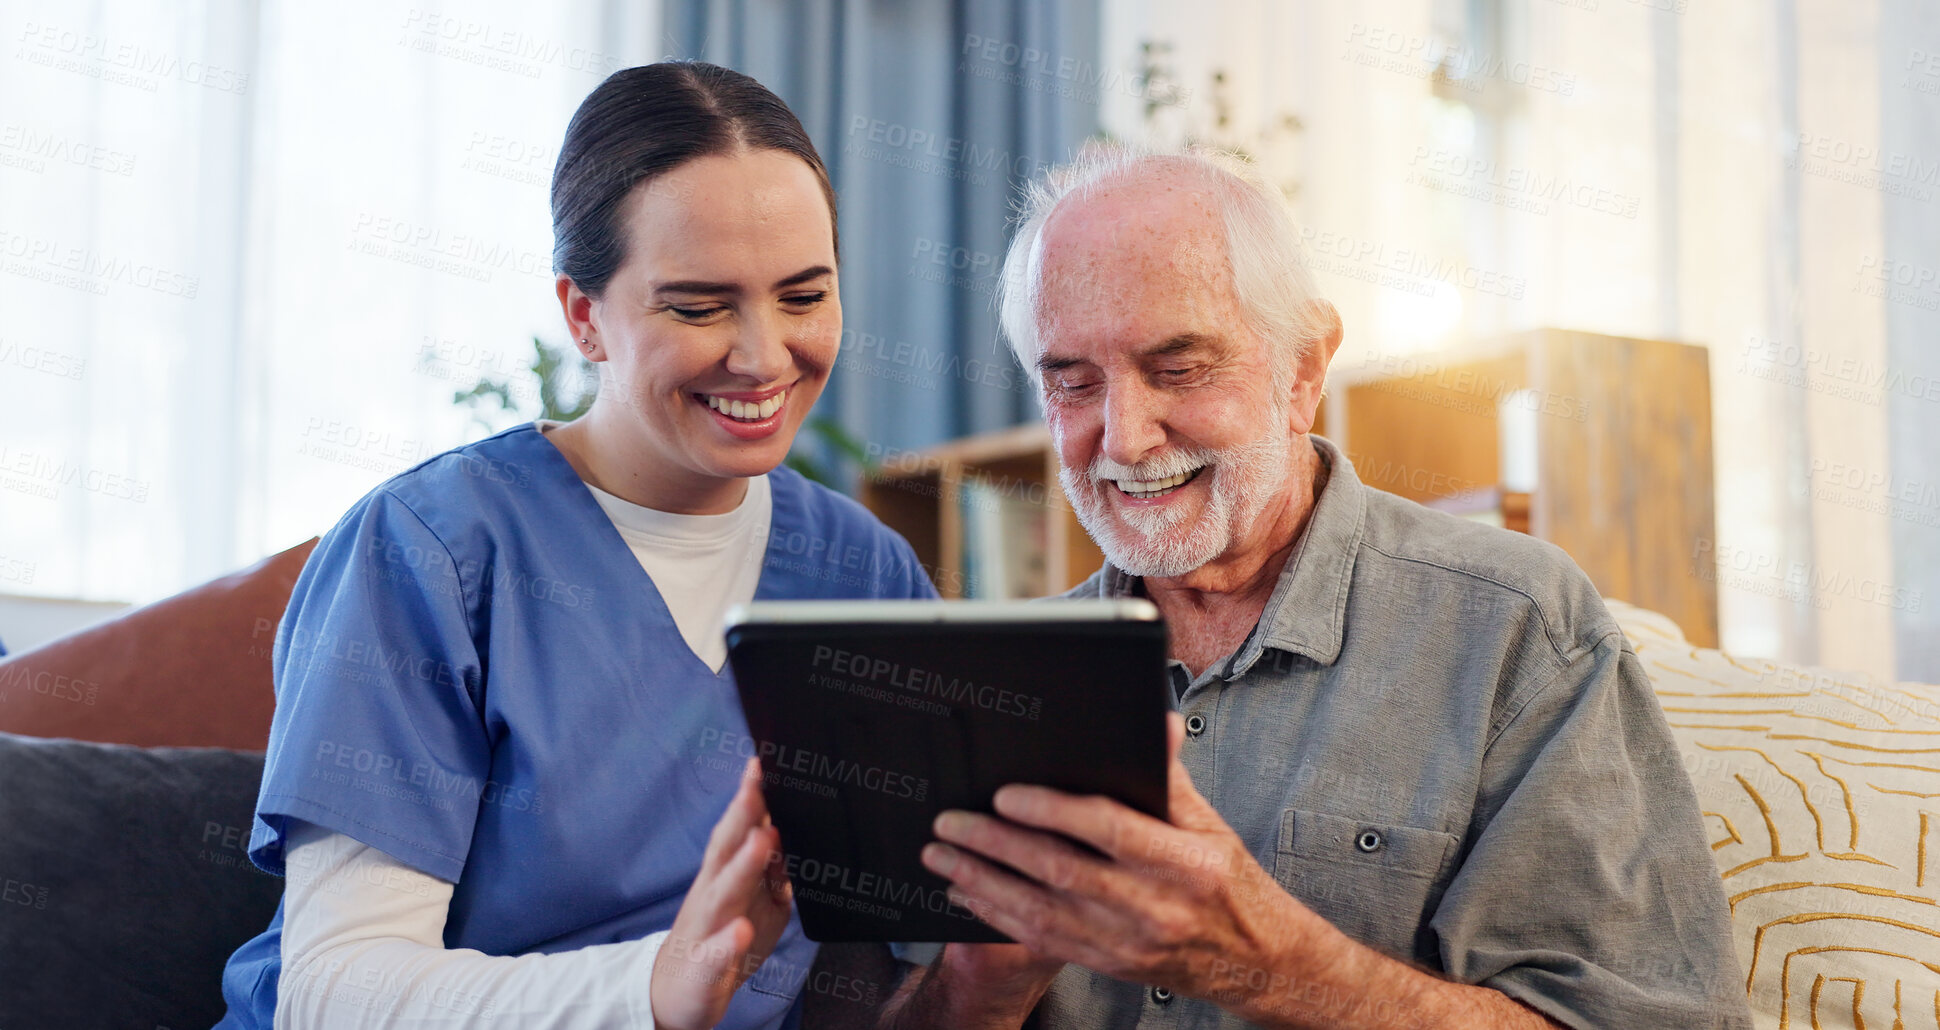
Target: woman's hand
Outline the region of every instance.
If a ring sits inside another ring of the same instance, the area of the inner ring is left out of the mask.
[[[778,831],[773,827],[761,793],[759,761],[750,758],[739,789],[710,836],[701,867],[656,958],[649,992],[655,1026],[669,1030],[698,1030],[712,1027],[724,1017],[734,991],[766,960],[788,922],[792,897],[783,862]]]

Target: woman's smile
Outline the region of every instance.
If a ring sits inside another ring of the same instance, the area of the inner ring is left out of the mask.
[[[760,391],[710,392],[691,394],[693,399],[707,409],[712,418],[730,435],[743,440],[762,439],[780,430],[785,420],[789,388],[782,386]]]

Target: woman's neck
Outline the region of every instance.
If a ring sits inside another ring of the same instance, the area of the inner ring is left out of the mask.
[[[746,495],[748,486],[746,478],[709,476],[671,465],[629,427],[613,425],[596,402],[586,415],[572,422],[561,424],[542,435],[556,446],[582,480],[621,499],[659,511],[681,514],[719,514],[735,510]]]

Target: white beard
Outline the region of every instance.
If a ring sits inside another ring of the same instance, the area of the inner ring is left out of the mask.
[[[1177,449],[1131,466],[1122,466],[1101,455],[1082,473],[1061,466],[1059,479],[1081,523],[1112,564],[1132,576],[1174,578],[1197,569],[1228,551],[1239,531],[1259,518],[1286,477],[1292,441],[1285,434],[1271,430],[1255,441],[1219,450]],[[1113,479],[1158,480],[1206,465],[1211,479],[1208,501],[1195,521],[1182,526],[1188,510],[1176,504],[1154,509],[1113,508],[1105,493],[1116,489]]]

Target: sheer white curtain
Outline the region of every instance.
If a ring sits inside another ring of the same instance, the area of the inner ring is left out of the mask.
[[[237,2],[169,5],[5,0],[0,11],[0,490],[0,591],[143,601],[164,595],[327,529],[352,501],[391,473],[486,431],[450,400],[482,374],[518,378],[535,335],[563,342],[551,281],[547,182],[571,110],[607,73],[657,54],[658,4],[588,0],[544,5]]]
[[[1553,326],[1698,342],[1711,348],[1721,629],[1728,650],[1940,681],[1940,283],[1940,61],[1940,9],[1890,0],[1362,0],[1287,3],[1241,0],[1187,7],[1148,0],[1105,0],[1105,65],[1132,68],[1142,39],[1169,41],[1173,75],[1197,93],[1189,104],[1150,121],[1133,98],[1108,98],[1104,123],[1119,135],[1172,137],[1211,125],[1214,68],[1224,71],[1228,137],[1254,133],[1280,173],[1301,181],[1295,212],[1321,245],[1320,280],[1341,308],[1349,331],[1336,372],[1379,367],[1378,358],[1450,347],[1524,327]],[[1409,280],[1402,289],[1365,281],[1399,252],[1476,269],[1475,287]],[[1551,199],[1540,212],[1501,199],[1529,181],[1568,181],[1580,203]],[[1305,122],[1292,141],[1256,133],[1286,112]]]

